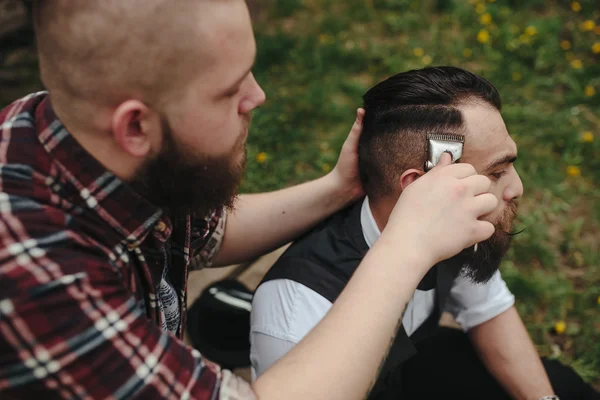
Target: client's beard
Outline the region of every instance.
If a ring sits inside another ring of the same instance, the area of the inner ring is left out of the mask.
[[[217,156],[212,156],[186,148],[177,142],[166,119],[162,120],[163,138],[163,147],[157,155],[143,164],[129,183],[137,193],[172,217],[182,216],[188,213],[195,213],[199,216],[206,216],[213,210],[221,207],[232,208],[238,195],[238,191],[246,166],[246,153],[245,140],[248,127],[251,117],[247,114],[244,127],[231,151],[227,155]]]
[[[494,234],[488,239],[482,242],[478,243],[477,251],[473,254],[473,248],[466,249],[450,259],[451,268],[459,269],[459,273],[468,278],[475,283],[484,283],[489,281],[497,271],[504,257],[510,246],[512,238],[511,232],[514,219],[516,217],[518,205],[516,201],[511,201],[507,206],[504,212],[498,220],[494,222],[495,230]]]

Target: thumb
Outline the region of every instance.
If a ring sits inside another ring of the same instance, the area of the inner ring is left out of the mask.
[[[444,152],[440,157],[440,158],[437,164],[436,163],[436,168],[438,167],[450,165],[452,162],[452,157],[449,152]]]
[[[360,107],[357,111],[356,119],[351,129],[344,145],[345,146],[347,145],[353,148],[358,148],[358,143],[360,136],[362,132],[362,122],[365,110]]]

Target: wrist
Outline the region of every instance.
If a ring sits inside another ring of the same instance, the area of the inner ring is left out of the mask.
[[[348,205],[364,196],[363,188],[358,184],[353,184],[344,179],[336,169],[335,169],[321,178],[325,181],[333,203],[337,206],[337,209],[343,208]]]
[[[394,258],[400,263],[410,266],[418,275],[420,279],[430,270],[437,261],[432,257],[430,252],[416,240],[410,236],[410,232],[398,231],[396,232],[386,227],[377,241],[375,245],[388,249],[382,251],[388,251],[392,253]]]

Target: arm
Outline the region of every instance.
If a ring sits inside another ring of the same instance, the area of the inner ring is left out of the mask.
[[[291,241],[330,215],[362,196],[363,192],[359,177],[357,156],[358,142],[361,130],[363,110],[358,110],[357,118],[341,151],[338,163],[331,173],[317,180],[274,192],[267,193],[243,195],[239,197],[234,211],[228,214],[226,227],[222,247],[216,257],[214,265],[220,266],[243,262],[262,255]]]
[[[470,339],[486,367],[511,396],[516,399],[527,399],[536,400],[553,394],[554,392],[539,356],[515,308],[512,307],[496,317],[473,328],[469,332]]]

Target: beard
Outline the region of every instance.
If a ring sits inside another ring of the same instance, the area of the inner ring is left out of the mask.
[[[245,139],[251,117],[249,113],[244,118],[244,125],[231,151],[224,155],[214,156],[190,149],[177,142],[166,118],[162,118],[163,146],[157,155],[143,164],[136,172],[134,177],[129,183],[137,193],[172,217],[179,217],[192,213],[202,217],[208,215],[212,211],[221,207],[233,208],[246,165],[246,150]]]
[[[474,283],[486,283],[492,278],[498,269],[511,244],[512,237],[511,233],[513,222],[517,214],[518,205],[516,200],[508,203],[504,211],[497,221],[492,221],[495,227],[495,231],[490,238],[482,242],[478,243],[477,251],[473,252],[473,248],[466,249],[450,259],[450,265],[458,270],[456,275],[461,274],[469,279]]]

